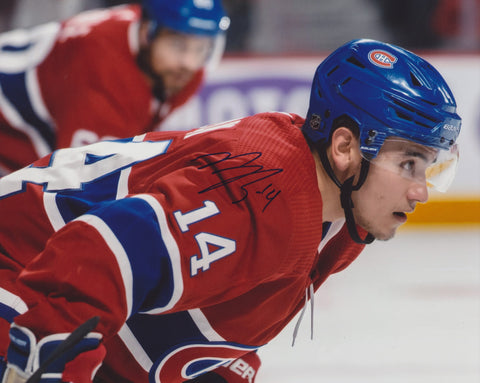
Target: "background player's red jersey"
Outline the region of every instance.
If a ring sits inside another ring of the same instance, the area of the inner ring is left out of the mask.
[[[5,313],[0,335],[1,355],[5,355],[9,320],[32,330],[39,340],[49,334],[68,332],[94,314],[102,318],[97,330],[103,335],[107,356],[98,374],[108,382],[136,381],[181,382],[257,349],[275,337],[304,305],[310,285],[317,289],[330,274],[346,268],[364,248],[351,240],[342,220],[325,225],[322,218],[322,201],[313,157],[300,129],[304,121],[298,116],[280,113],[267,113],[187,132],[157,132],[118,141],[106,141],[79,148],[62,149],[28,167],[0,179],[0,314]]]
[[[199,70],[184,90],[162,103],[154,97],[149,84],[137,64],[137,55],[139,47],[138,32],[141,11],[140,6],[131,5],[101,10],[87,11],[61,23],[50,23],[28,30],[17,30],[0,35],[0,154],[0,175],[27,165],[57,148],[83,145],[103,139],[129,137],[152,130],[159,123],[175,108],[181,105],[197,91],[203,79],[203,69]]]

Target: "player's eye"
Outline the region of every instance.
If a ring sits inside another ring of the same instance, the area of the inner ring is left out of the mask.
[[[414,175],[415,171],[416,165],[415,161],[412,159],[404,161],[400,164],[401,169],[407,172],[411,175]]]

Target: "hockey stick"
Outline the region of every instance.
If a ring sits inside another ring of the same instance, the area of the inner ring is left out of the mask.
[[[89,319],[85,322],[79,326],[64,340],[56,347],[52,353],[33,374],[29,377],[25,383],[37,383],[41,380],[41,375],[44,373],[48,366],[58,358],[64,353],[75,346],[79,342],[87,335],[94,330],[100,320],[100,316],[96,316]]]

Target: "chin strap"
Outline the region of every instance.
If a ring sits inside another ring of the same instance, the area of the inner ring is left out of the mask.
[[[327,155],[326,145],[323,145],[318,148],[319,155],[326,172],[329,176],[340,189],[341,192],[340,197],[341,205],[344,211],[347,228],[352,239],[359,244],[369,244],[373,242],[375,238],[372,234],[368,233],[364,239],[361,238],[357,230],[352,210],[354,206],[351,196],[353,191],[359,190],[365,181],[368,173],[369,163],[366,159],[362,159],[360,174],[359,179],[356,185],[353,185],[354,177],[355,176],[349,177],[342,185],[336,176],[332,168]]]

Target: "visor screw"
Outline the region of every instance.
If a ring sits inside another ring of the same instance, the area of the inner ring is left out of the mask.
[[[316,114],[312,114],[311,118],[310,119],[310,126],[312,130],[319,130],[321,123],[321,118],[320,116]]]
[[[450,146],[454,145],[455,141],[453,139],[449,141],[449,146]]]
[[[372,144],[373,140],[377,133],[375,130],[369,130],[368,132],[368,136],[365,141],[365,144],[368,145]]]
[[[445,141],[445,137],[441,137],[440,139],[440,143],[444,143]]]

